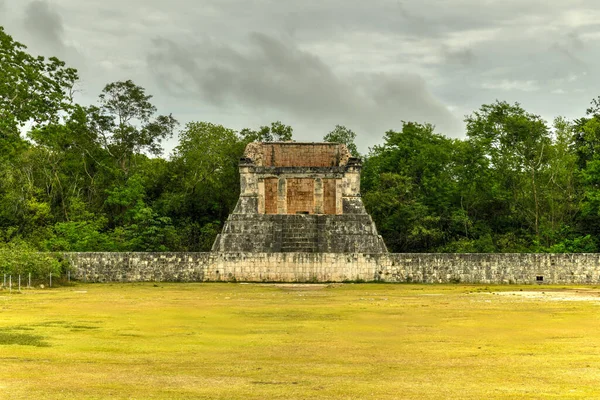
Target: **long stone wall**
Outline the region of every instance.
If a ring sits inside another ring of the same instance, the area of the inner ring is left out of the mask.
[[[376,272],[379,258],[383,255],[325,253],[261,253],[255,254],[233,253],[222,253],[213,255],[205,274],[205,281],[220,281],[235,280],[239,281],[296,282],[332,282],[355,281],[372,281],[378,279]]]
[[[450,283],[455,282],[469,283],[512,284],[527,284],[536,283],[559,284],[600,284],[600,254],[450,254],[414,253],[412,254],[389,254],[380,261],[378,273],[382,281],[397,282]]]
[[[212,253],[189,253],[179,252],[143,253],[133,252],[129,253],[101,252],[88,252],[86,253],[65,253],[65,257],[73,270],[72,278],[85,282],[132,282],[155,281],[188,282],[203,281],[205,271]]]
[[[176,282],[224,281],[273,282],[325,282],[366,281],[442,283],[529,284],[600,284],[600,254],[438,254],[416,253],[390,254],[332,253],[66,253],[65,257],[69,260],[73,270],[72,277],[80,281],[99,282],[171,281]]]

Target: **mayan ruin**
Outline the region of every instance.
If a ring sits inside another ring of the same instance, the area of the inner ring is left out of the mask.
[[[240,196],[236,208],[225,223],[222,233],[217,237],[212,250],[216,252],[286,253],[295,252],[320,253],[387,253],[386,247],[371,218],[364,208],[360,193],[361,160],[351,156],[345,145],[333,143],[272,142],[268,143],[249,143],[240,162]]]

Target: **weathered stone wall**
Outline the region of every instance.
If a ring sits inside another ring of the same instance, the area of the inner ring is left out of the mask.
[[[250,254],[230,253],[221,253],[214,256],[206,271],[205,276],[205,281],[222,281],[287,282],[324,282],[363,281],[372,281],[376,278],[375,274],[378,255],[321,253],[261,253]]]
[[[157,253],[142,253],[134,252],[128,253],[88,252],[86,253],[66,253],[65,257],[69,260],[74,273],[72,277],[77,280],[85,282],[132,282],[155,281],[188,282],[203,281],[205,271],[210,259],[210,253],[186,253],[182,252],[172,253],[165,252]]]
[[[291,178],[287,180],[287,213],[290,214],[304,213],[313,214],[315,213],[314,195],[315,191],[315,180],[308,178]]]
[[[275,142],[262,144],[262,154],[257,154],[259,150],[251,150],[246,152],[247,156],[256,160],[260,166],[281,167],[330,167],[343,165],[348,161],[350,154],[345,149],[335,143],[305,143]]]
[[[563,284],[600,284],[600,254],[455,254],[433,254],[415,253],[413,254],[390,254],[380,261],[378,273],[381,280],[389,282],[411,282],[444,283],[458,282],[469,283],[525,284],[536,283]]]
[[[442,283],[527,284],[600,284],[600,254],[439,254],[409,253],[403,254],[321,253],[67,253],[66,258],[70,260],[73,271],[72,277],[81,281],[96,282],[177,281],[242,281],[265,282],[321,282],[368,281]]]
[[[278,178],[265,178],[264,181],[264,197],[265,199],[264,214],[278,214]]]

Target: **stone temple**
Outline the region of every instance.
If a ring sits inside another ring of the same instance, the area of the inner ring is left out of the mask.
[[[226,222],[210,253],[130,253],[65,253],[64,257],[70,264],[74,278],[89,282],[182,281],[276,282],[342,282],[355,281],[505,284],[600,284],[600,254],[481,254],[389,253],[364,207],[360,195],[361,160],[352,157],[344,145],[327,143],[274,142],[249,144],[240,163],[241,193],[235,209]]]
[[[359,281],[502,284],[507,283],[530,284],[600,284],[600,254],[460,254],[388,253],[370,217],[364,209],[360,195],[361,160],[352,157],[345,146],[339,144],[316,143],[275,142],[249,144],[240,163],[241,193],[237,206],[226,222],[210,253],[65,253],[76,279],[89,282],[182,281],[277,282],[336,282]]]
[[[226,222],[221,233],[216,238],[212,251],[222,253],[365,253],[374,254],[387,253],[387,249],[370,216],[365,210],[360,194],[361,159],[352,157],[345,145],[332,143],[270,142],[248,144],[239,165],[241,185],[240,197],[235,209]]]

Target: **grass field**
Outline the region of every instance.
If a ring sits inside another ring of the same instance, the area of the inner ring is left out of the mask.
[[[116,284],[79,285],[49,290],[30,290],[20,294],[0,292],[0,399],[35,399],[116,398],[297,399],[373,399],[600,398],[600,291],[594,288],[518,287],[357,284],[335,285],[265,285],[232,283],[226,284]]]

